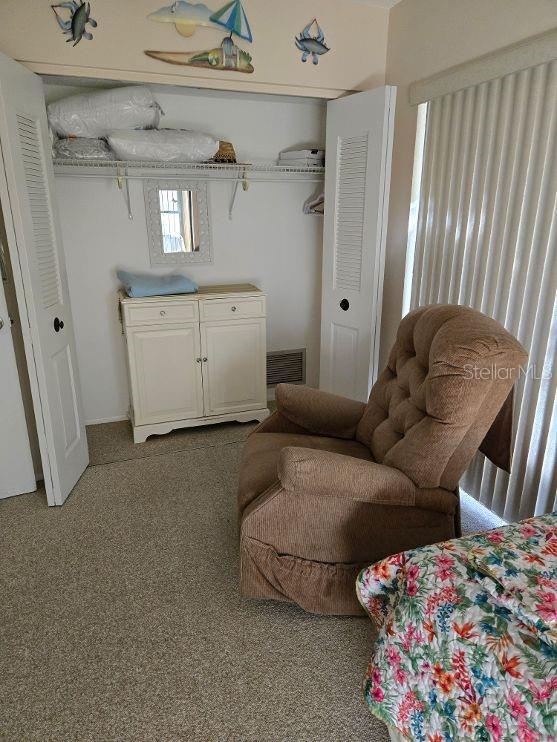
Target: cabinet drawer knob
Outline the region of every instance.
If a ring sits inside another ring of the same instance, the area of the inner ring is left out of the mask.
[[[232,306],[231,309],[232,312],[236,312],[237,311],[237,307],[236,306]]]
[[[161,316],[166,316],[166,312],[165,310],[161,310],[160,313]]]

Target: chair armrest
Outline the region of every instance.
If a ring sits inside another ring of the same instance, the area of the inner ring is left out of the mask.
[[[279,412],[275,411],[268,417],[260,423],[249,433],[248,437],[258,433],[279,433],[302,434],[307,434],[308,431],[292,422]]]
[[[355,437],[356,429],[363,415],[366,405],[360,402],[307,387],[288,384],[279,384],[276,389],[276,400],[278,412],[293,423],[311,433],[340,438],[351,439]]]
[[[381,464],[340,454],[298,447],[285,447],[281,452],[278,465],[278,476],[284,491],[303,495],[326,497],[332,497],[380,505],[414,507],[453,515],[459,503],[454,493],[440,488],[430,489],[418,489],[410,478],[398,469]]]
[[[341,454],[290,446],[282,449],[278,465],[278,475],[283,488],[287,491],[316,496],[339,497],[364,502],[380,504],[414,506],[416,497],[416,485],[404,474],[398,470],[387,466]]]

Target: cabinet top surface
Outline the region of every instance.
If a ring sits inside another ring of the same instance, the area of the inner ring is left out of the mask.
[[[183,294],[130,298],[123,290],[119,290],[119,296],[121,303],[136,303],[176,301],[192,300],[196,300],[200,298],[207,299],[226,298],[232,296],[261,296],[263,293],[258,287],[248,283],[243,284],[231,284],[199,286],[198,292],[189,294]]]

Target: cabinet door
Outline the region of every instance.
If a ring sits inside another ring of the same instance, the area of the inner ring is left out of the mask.
[[[127,335],[133,407],[135,425],[203,417],[203,390],[200,358],[201,354],[198,323],[192,323],[179,326],[156,326],[128,329]]]
[[[203,356],[203,377],[205,408],[205,415],[217,415],[266,408],[266,327],[264,318],[249,320],[236,320],[211,323],[202,323],[201,329]]]

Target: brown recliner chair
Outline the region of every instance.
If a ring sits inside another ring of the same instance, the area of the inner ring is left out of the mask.
[[[458,482],[480,445],[497,465],[509,466],[513,385],[527,356],[521,345],[498,322],[464,306],[435,305],[415,310],[402,320],[387,366],[372,389],[366,404],[305,387],[286,385],[277,386],[277,410],[249,436],[242,457],[239,493],[241,572],[241,590],[244,596],[294,602],[309,612],[328,614],[358,614],[361,610],[355,595],[355,579],[360,569],[390,554],[460,536]]]

